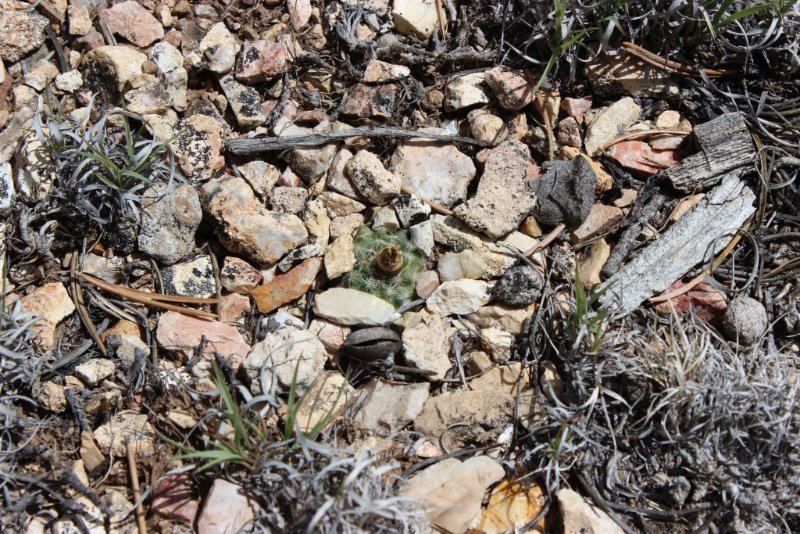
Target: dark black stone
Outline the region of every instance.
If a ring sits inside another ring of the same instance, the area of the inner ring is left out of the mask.
[[[502,304],[513,307],[522,307],[527,306],[535,302],[540,298],[544,285],[544,280],[541,274],[533,268],[527,265],[518,265],[510,268],[502,275],[493,288],[493,301]]]
[[[568,229],[573,230],[581,225],[588,217],[595,200],[595,191],[597,183],[596,174],[586,159],[582,157],[577,157],[569,161],[552,161],[544,163],[543,168],[546,172],[543,176],[534,182],[533,187],[538,202],[532,213],[539,222],[548,225],[554,225],[565,223]]]

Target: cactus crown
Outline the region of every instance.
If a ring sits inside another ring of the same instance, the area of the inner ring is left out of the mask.
[[[406,231],[391,232],[384,229],[373,230],[365,225],[359,229],[354,239],[354,250],[356,261],[354,268],[344,275],[343,282],[345,287],[362,291],[380,297],[397,307],[414,299],[416,276],[425,268],[425,262],[421,254],[410,241]],[[381,257],[386,263],[386,257],[390,256],[396,266],[398,252],[402,255],[399,269],[393,274],[389,274],[396,269],[381,268]]]

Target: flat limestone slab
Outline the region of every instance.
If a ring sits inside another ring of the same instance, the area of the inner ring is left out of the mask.
[[[755,211],[755,195],[736,174],[729,174],[722,180],[721,184],[711,190],[701,202],[681,218],[656,241],[648,246],[635,258],[602,285],[599,290],[608,289],[600,299],[603,308],[616,313],[629,313],[639,306],[644,300],[665,289],[699,263],[709,261],[728,244],[736,232]]]

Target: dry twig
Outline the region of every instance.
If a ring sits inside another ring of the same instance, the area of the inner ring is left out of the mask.
[[[134,502],[136,502],[135,513],[139,534],[147,534],[148,530],[147,529],[144,510],[141,501],[141,492],[138,477],[137,466],[133,449],[129,441],[126,444],[127,457],[131,480]]]
[[[710,78],[714,78],[732,75],[736,71],[699,68],[687,65],[671,60],[664,58],[628,41],[622,43],[622,47],[628,52],[638,57],[644,61],[659,68],[685,76],[699,76],[703,73]]]

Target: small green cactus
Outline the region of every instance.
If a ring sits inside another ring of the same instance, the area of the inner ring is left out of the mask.
[[[410,241],[406,231],[390,232],[384,229],[373,230],[365,225],[359,229],[354,239],[354,250],[356,261],[354,268],[344,275],[343,282],[345,287],[362,291],[380,297],[397,307],[414,299],[416,275],[425,268],[425,262],[422,255]]]

